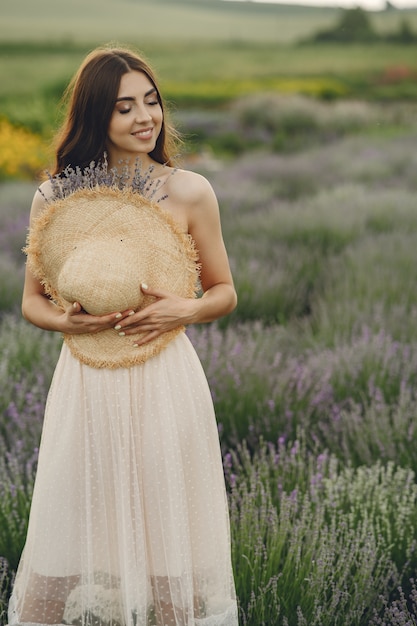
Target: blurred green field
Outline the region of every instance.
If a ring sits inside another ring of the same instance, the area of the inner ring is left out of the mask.
[[[325,97],[353,96],[412,97],[416,95],[417,56],[413,45],[379,44],[365,45],[299,45],[300,41],[335,23],[341,9],[211,0],[91,0],[87,3],[77,0],[70,3],[53,0],[16,0],[3,6],[0,27],[0,112],[16,122],[35,128],[28,116],[13,111],[39,109],[39,118],[46,118],[45,109],[49,101],[53,109],[65,85],[89,49],[111,41],[132,45],[150,59],[158,74],[165,94],[176,104],[183,106],[219,105],[241,95],[261,91],[296,92]],[[404,11],[391,10],[374,13],[371,17],[374,26],[379,32],[396,31],[405,17],[412,28],[417,29],[417,9]],[[411,85],[401,91],[373,88],[388,69],[405,68],[411,73]],[[39,128],[45,125],[43,121],[38,123]]]
[[[3,3],[0,27],[0,41],[70,41],[78,43],[99,42],[110,39],[120,39],[138,42],[155,40],[224,41],[246,41],[284,43],[293,42],[333,23],[339,10],[335,8],[303,7],[290,5],[244,2],[226,2],[222,0],[134,0],[74,0],[69,3],[53,0],[16,0],[12,2]],[[381,31],[396,27],[404,13],[393,10],[375,13],[375,26]],[[405,12],[412,26],[417,24],[417,10]]]
[[[134,46],[150,59],[159,76],[164,91],[168,97],[184,105],[190,99],[191,104],[218,104],[243,94],[258,91],[300,92],[320,96],[323,92],[335,95],[351,95],[367,97],[384,78],[384,73],[406,67],[412,76],[417,75],[417,59],[414,46],[386,44],[340,46],[336,44],[306,45],[281,45],[270,43],[247,43],[202,41],[198,44],[186,41],[180,42],[132,41]],[[5,99],[13,101],[12,109],[23,107],[28,109],[28,103],[22,99],[40,94],[56,100],[86,53],[92,46],[68,43],[9,43],[0,45],[0,112],[3,108]],[[318,81],[316,87],[311,81]]]
[[[335,9],[304,9],[268,4],[258,4],[238,2],[224,2],[220,0],[154,0],[92,0],[88,2],[74,0],[70,3],[51,0],[39,0],[35,3],[28,0],[17,0],[2,7],[2,18],[0,26],[0,41],[29,41],[62,40],[87,43],[113,39],[134,40],[189,40],[193,41],[210,40],[218,41],[225,40],[269,42],[291,41],[329,23],[335,14]]]

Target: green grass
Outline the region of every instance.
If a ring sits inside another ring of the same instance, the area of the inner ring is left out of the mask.
[[[99,42],[110,39],[132,40],[139,44],[143,41],[202,41],[247,41],[285,43],[293,42],[331,25],[337,20],[338,8],[303,7],[288,5],[264,4],[245,2],[223,2],[219,0],[112,0],[77,0],[67,3],[50,0],[17,0],[3,4],[0,28],[0,41],[43,41],[48,40],[82,42]],[[404,12],[381,12],[371,16],[376,29],[380,31],[396,30],[404,14],[412,26],[417,26],[417,10]]]
[[[261,43],[247,42],[239,44],[229,41],[214,43],[210,41],[190,42],[155,42],[144,40],[131,43],[148,57],[157,70],[162,80],[179,82],[237,80],[283,77],[331,76],[335,77],[365,75],[374,72],[380,72],[389,66],[407,65],[417,69],[417,60],[414,47],[380,43],[373,45],[356,44],[349,47],[331,44],[296,46],[286,46],[270,42]],[[29,45],[15,43],[0,46],[0,56],[2,60],[0,94],[29,93],[58,79],[68,77],[77,69],[79,63],[92,45],[36,44]]]
[[[78,42],[100,42],[110,39],[128,40],[137,42],[157,40],[161,42],[168,40],[252,41],[263,42],[291,41],[307,35],[313,31],[327,26],[335,19],[336,9],[303,9],[269,4],[264,5],[235,2],[220,2],[216,0],[174,0],[91,0],[87,2],[77,0],[67,3],[50,0],[37,0],[36,4],[30,0],[17,0],[3,6],[0,33],[0,41],[27,41],[64,40]]]
[[[260,43],[248,41],[241,43],[230,41],[215,42],[204,39],[198,42],[145,40],[135,44],[157,70],[164,94],[178,106],[219,105],[243,94],[266,91],[293,93],[298,92],[321,96],[353,96],[391,98],[398,94],[408,98],[416,96],[415,80],[411,78],[406,83],[385,83],[382,77],[388,68],[409,67],[411,72],[417,72],[417,62],[414,47],[384,44],[343,46],[331,45],[286,46],[271,42]],[[67,43],[14,43],[0,45],[0,111],[7,114],[14,109],[34,110],[38,108],[49,109],[49,117],[65,86],[92,45]]]

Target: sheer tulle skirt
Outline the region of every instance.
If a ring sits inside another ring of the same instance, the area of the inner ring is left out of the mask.
[[[141,365],[126,369],[108,370],[91,368],[78,362],[64,344],[48,398],[27,539],[19,567],[9,608],[9,626],[20,624],[72,624],[84,626],[238,626],[230,554],[229,522],[218,436],[211,398],[206,379],[197,356],[186,335],[182,332],[162,353]]]

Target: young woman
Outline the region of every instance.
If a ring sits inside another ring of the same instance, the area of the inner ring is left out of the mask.
[[[52,297],[41,274],[28,262],[22,307],[24,317],[39,328],[64,334],[65,340],[49,392],[27,538],[9,606],[9,625],[74,624],[82,626],[237,626],[237,612],[231,564],[228,514],[217,430],[210,393],[199,361],[183,329],[187,324],[209,322],[231,312],[236,305],[236,295],[223,240],[216,198],[207,179],[195,173],[174,168],[170,158],[176,135],[167,122],[155,77],[145,61],[126,49],[96,49],[85,60],[72,82],[70,104],[56,152],[55,180],[45,181],[35,195],[31,212],[31,229],[38,224],[67,175],[69,167],[78,172],[108,163],[108,169],[132,182],[139,163],[146,184],[141,187],[144,195],[160,190],[158,204],[172,222],[175,236],[192,238],[197,253],[202,297],[190,297],[170,288],[171,278],[161,289],[158,277],[145,284],[139,272],[132,291],[138,293],[145,306],[120,306],[101,314],[87,313],[88,307],[81,301],[67,301]],[[99,342],[107,336],[114,346],[119,340],[136,354],[163,341],[148,357],[104,365],[79,358],[71,346],[87,338]],[[99,255],[83,273],[108,274],[118,263],[117,252],[106,266]],[[75,210],[65,230],[82,230],[91,217],[87,210],[82,218]],[[150,258],[164,256],[164,250],[153,248],[157,235],[151,231],[145,235]],[[107,248],[124,238],[107,238]],[[136,277],[135,261],[125,268]],[[145,245],[138,238],[135,253]],[[94,238],[87,248],[94,252]]]

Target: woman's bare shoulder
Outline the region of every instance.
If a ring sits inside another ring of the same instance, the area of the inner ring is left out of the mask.
[[[52,182],[49,178],[40,184],[38,188],[38,192],[47,200],[51,199],[53,195],[53,187]]]
[[[172,198],[174,195],[177,200],[187,204],[194,204],[214,195],[213,188],[207,179],[202,175],[193,171],[181,169],[173,170],[172,174],[167,181],[167,188],[169,188],[169,193]]]
[[[46,180],[38,187],[34,195],[31,208],[31,218],[35,217],[44,209],[45,205],[48,201],[52,200],[53,196],[53,191],[52,184],[50,180]]]

